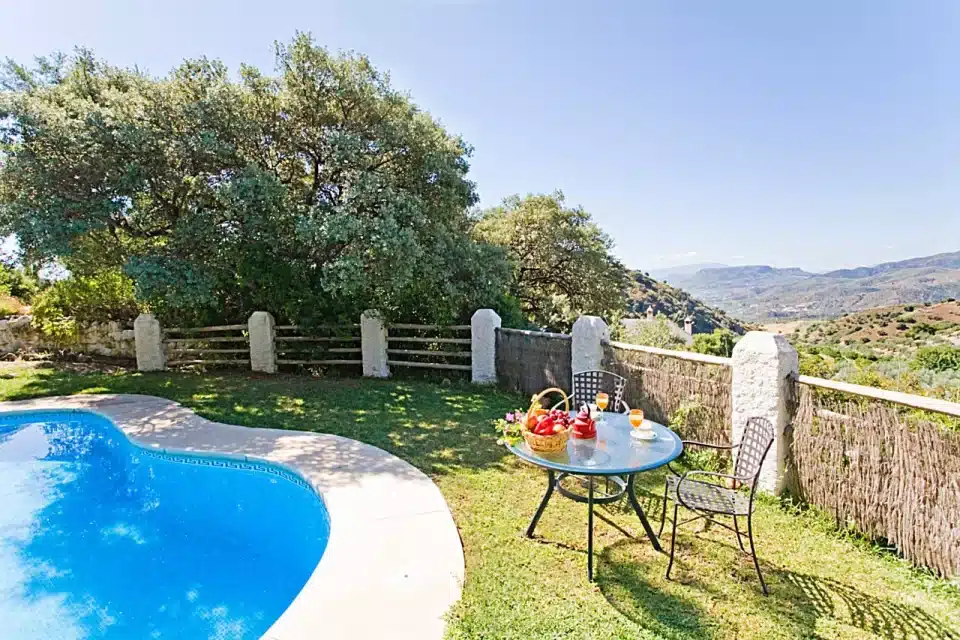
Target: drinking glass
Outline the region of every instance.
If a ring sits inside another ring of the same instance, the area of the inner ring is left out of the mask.
[[[628,418],[630,423],[634,429],[639,429],[643,423],[644,419],[644,412],[640,409],[632,409],[629,413]]]
[[[599,418],[597,420],[598,423],[603,423],[603,412],[607,407],[609,403],[609,395],[603,392],[599,392],[601,393],[597,393],[595,400],[597,406],[600,410]]]

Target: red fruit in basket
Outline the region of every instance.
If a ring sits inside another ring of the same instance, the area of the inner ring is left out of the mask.
[[[546,416],[538,422],[533,432],[539,435],[544,435],[553,433],[553,429],[555,422],[552,417]]]

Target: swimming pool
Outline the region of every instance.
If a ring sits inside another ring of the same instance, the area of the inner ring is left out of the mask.
[[[260,638],[280,616],[308,581],[324,552],[330,532],[327,512],[318,494],[299,476],[278,465],[219,456],[168,453],[136,446],[106,418],[91,412],[65,410],[0,414],[0,616],[4,637],[23,639],[142,638]]]

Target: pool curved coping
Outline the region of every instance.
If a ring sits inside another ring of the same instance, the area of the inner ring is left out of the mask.
[[[464,556],[458,532],[441,492],[427,476],[408,463],[376,447],[334,435],[223,424],[204,419],[176,402],[149,395],[76,395],[0,403],[0,413],[40,410],[86,410],[106,417],[136,444],[147,449],[208,454],[280,464],[302,476],[321,496],[330,518],[330,537],[321,560],[297,597],[263,637],[269,640],[296,640],[310,638],[442,638],[445,626],[444,614],[460,597],[464,576]]]

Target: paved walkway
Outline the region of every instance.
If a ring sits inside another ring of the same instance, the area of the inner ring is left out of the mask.
[[[458,532],[443,497],[432,481],[415,467],[378,448],[335,435],[253,428],[211,422],[175,402],[151,396],[129,395],[79,395],[0,403],[0,412],[36,409],[87,409],[108,417],[136,443],[147,448],[213,453],[264,460],[286,465],[304,476],[322,496],[330,516],[331,534],[325,553],[304,589],[266,635],[269,640],[391,638],[424,640],[443,637],[445,611],[459,599],[464,576],[464,559]]]

